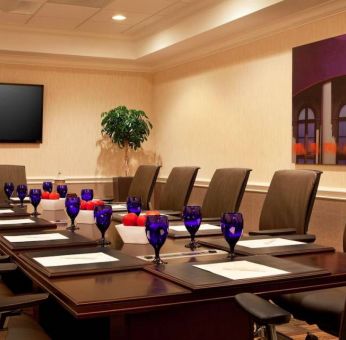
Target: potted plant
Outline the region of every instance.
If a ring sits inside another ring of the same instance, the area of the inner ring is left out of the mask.
[[[125,175],[129,177],[129,149],[136,149],[140,148],[142,143],[147,140],[148,137],[152,128],[152,125],[145,112],[141,110],[129,109],[125,106],[119,106],[107,112],[103,112],[101,115],[102,119],[101,123],[102,127],[101,131],[103,135],[107,135],[111,138],[112,142],[117,144],[119,148],[124,149],[124,163]]]

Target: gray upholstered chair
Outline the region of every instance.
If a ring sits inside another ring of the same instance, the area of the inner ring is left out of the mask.
[[[275,172],[269,187],[261,212],[259,224],[259,231],[250,232],[249,235],[267,235],[302,234],[306,234],[307,232],[312,210],[314,203],[320,178],[322,172],[313,170],[281,170]],[[306,238],[306,240],[311,242],[315,240],[314,235],[310,235],[312,239]]]
[[[0,165],[0,202],[3,202],[7,200],[7,198],[3,190],[5,181],[6,182],[13,182],[15,186],[15,187],[19,184],[27,184],[25,166],[19,165]],[[16,196],[16,192],[14,192],[13,195]]]
[[[160,196],[157,208],[161,210],[182,211],[183,206],[187,204],[196,178],[199,167],[174,167],[171,171],[165,184]]]
[[[214,174],[211,180],[202,204],[202,215],[204,219],[215,219],[219,220],[221,216],[224,212],[238,212],[250,173],[251,169],[239,168],[224,168],[222,169],[217,169]]]
[[[160,168],[160,166],[152,165],[142,165],[138,167],[138,168],[132,180],[129,190],[128,196],[137,196],[141,197],[142,207],[144,209],[150,209],[150,201]]]

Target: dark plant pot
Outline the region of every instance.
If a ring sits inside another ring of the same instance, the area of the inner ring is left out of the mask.
[[[127,195],[128,197],[129,188],[131,184],[133,178],[134,177],[131,176],[127,177],[113,177],[113,191],[114,201],[120,202],[122,201],[126,201]]]

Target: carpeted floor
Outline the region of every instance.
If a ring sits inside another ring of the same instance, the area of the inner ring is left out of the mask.
[[[309,325],[302,321],[301,321],[294,319],[288,324],[282,325],[277,327],[277,330],[281,333],[290,338],[294,340],[305,340],[305,338],[308,332],[309,332],[317,336],[319,340],[337,340],[338,338],[334,336],[328,334],[322,331],[315,325]]]

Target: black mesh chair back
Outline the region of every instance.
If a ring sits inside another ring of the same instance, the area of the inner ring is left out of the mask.
[[[202,205],[202,216],[205,218],[218,218],[225,212],[238,212],[250,173],[251,169],[237,168],[224,168],[222,169],[217,169],[214,174],[211,180]]]
[[[15,186],[15,189],[18,184],[27,184],[25,166],[19,165],[0,165],[0,201],[3,202],[7,200],[7,198],[4,192],[4,183],[7,182],[13,182]],[[17,195],[15,190],[13,194],[13,197]]]
[[[307,232],[312,210],[314,204],[321,173],[320,171],[310,170],[281,170],[275,172],[273,177],[262,208],[259,225],[259,230],[279,229],[288,228],[294,228],[298,234],[306,234]]]
[[[160,210],[164,210],[181,211],[184,205],[186,205],[188,201],[196,178],[199,167],[174,167],[170,173],[168,177],[167,181],[161,193],[160,198],[158,203],[158,207]]]
[[[142,208],[147,210],[150,209],[150,201],[156,181],[160,170],[160,166],[152,165],[142,165],[138,167],[138,168],[133,178],[130,186],[128,196],[137,196],[141,197]]]

